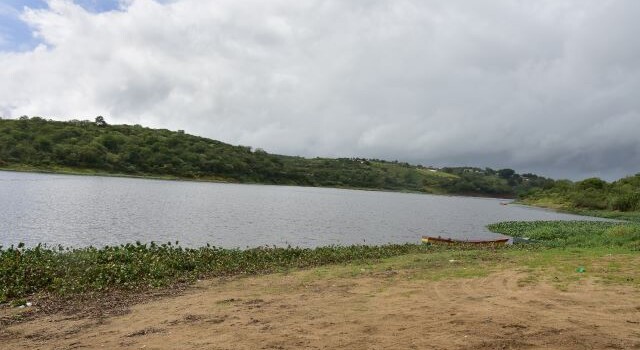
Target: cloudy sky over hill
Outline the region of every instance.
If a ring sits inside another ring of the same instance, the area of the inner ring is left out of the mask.
[[[53,119],[92,118],[102,114],[111,122],[177,129],[231,143],[264,148],[269,152],[309,156],[359,156],[400,160],[429,165],[468,165],[512,168],[557,177],[582,178],[596,175],[611,179],[640,172],[640,20],[640,2],[635,0],[459,1],[383,0],[323,1],[246,0],[102,1],[90,0],[8,1],[0,3],[0,116],[37,115]]]

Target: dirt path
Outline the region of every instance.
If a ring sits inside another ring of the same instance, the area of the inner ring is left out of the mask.
[[[235,279],[231,281],[214,280],[201,282],[183,295],[157,300],[134,306],[129,314],[103,319],[79,319],[67,316],[51,316],[7,327],[0,332],[1,349],[79,349],[83,348],[128,349],[452,349],[640,349],[640,291],[631,287],[602,285],[591,282],[581,282],[561,291],[547,283],[521,285],[523,274],[502,271],[480,278],[435,281],[418,280],[393,272],[372,274],[350,278],[310,278],[309,272]]]

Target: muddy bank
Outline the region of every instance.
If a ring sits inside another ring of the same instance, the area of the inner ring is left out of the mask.
[[[405,271],[374,272],[353,277],[319,275],[313,271],[226,280],[215,279],[201,282],[181,295],[164,297],[133,306],[126,312],[97,317],[56,314],[4,327],[0,334],[3,349],[83,349],[102,348],[147,349],[410,349],[505,349],[538,348],[570,349],[583,348],[640,349],[640,291],[632,286],[607,285],[584,279],[562,290],[550,283],[532,281],[526,273],[512,270],[501,270],[482,277],[435,280],[419,279]]]

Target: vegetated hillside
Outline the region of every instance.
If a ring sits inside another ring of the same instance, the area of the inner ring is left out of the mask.
[[[524,203],[563,209],[606,210],[624,212],[635,212],[640,211],[640,173],[633,176],[631,176],[609,183],[598,178],[590,178],[577,182],[573,182],[566,180],[556,181],[553,185],[546,188],[533,190],[521,196]]]
[[[11,119],[0,120],[0,167],[7,169],[29,169],[59,171],[95,171],[121,174],[167,176],[192,179],[219,180],[235,182],[376,189],[510,197],[535,188],[554,185],[552,180],[530,174],[518,175],[512,169],[446,168],[441,171],[405,163],[370,159],[350,158],[329,159],[325,158],[305,158],[270,154],[260,149],[253,150],[245,146],[234,146],[210,139],[162,129],[152,129],[136,125],[108,125],[101,116],[94,121],[75,120],[64,122],[47,120],[37,117],[29,118],[25,116],[17,120]]]

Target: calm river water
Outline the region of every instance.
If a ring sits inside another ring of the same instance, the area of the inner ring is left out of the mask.
[[[100,246],[139,241],[144,242],[180,241],[182,246],[201,246],[207,243],[224,247],[241,247],[269,245],[310,247],[337,244],[371,244],[417,242],[423,234],[468,238],[497,237],[485,229],[486,224],[507,220],[569,220],[586,218],[516,205],[499,206],[500,199],[476,198],[302,187],[207,183],[104,177],[39,174],[0,171],[0,245],[6,246],[23,242],[29,245],[41,243],[69,246]]]

